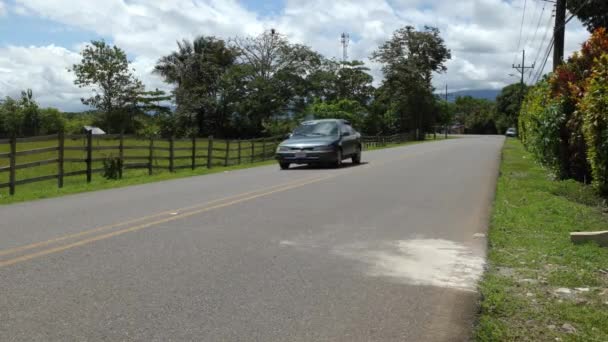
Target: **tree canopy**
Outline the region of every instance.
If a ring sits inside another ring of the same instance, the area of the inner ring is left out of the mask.
[[[576,13],[576,16],[580,19],[590,32],[591,32],[600,27],[608,28],[608,2],[604,0],[568,0],[566,3],[567,9],[572,13]]]
[[[202,36],[177,41],[175,49],[158,59],[153,71],[172,87],[170,94],[158,89],[147,92],[142,82],[134,76],[134,71],[125,51],[102,40],[90,42],[81,52],[81,61],[72,67],[76,86],[90,90],[90,96],[81,99],[82,103],[91,107],[91,111],[83,114],[67,114],[39,108],[31,93],[26,91],[20,100],[6,99],[0,111],[0,135],[10,131],[17,134],[32,135],[63,129],[74,133],[85,124],[99,126],[109,133],[131,133],[180,137],[213,135],[220,138],[245,138],[284,133],[306,117],[326,118],[331,117],[349,119],[359,131],[369,134],[389,134],[417,130],[421,135],[446,119],[440,104],[433,94],[432,80],[433,74],[447,71],[445,63],[451,56],[437,28],[429,27],[419,30],[406,26],[398,30],[372,54],[372,59],[382,64],[384,79],[376,89],[368,64],[360,60],[342,61],[327,58],[305,45],[292,42],[284,35],[272,29],[253,36],[225,38]]]
[[[432,27],[425,27],[421,32],[411,26],[407,26],[394,32],[393,37],[381,45],[372,55],[372,59],[383,64],[382,70],[385,77],[381,89],[389,94],[384,97],[389,103],[385,106],[392,111],[398,113],[399,129],[405,131],[416,129],[422,138],[424,131],[430,131],[436,120],[437,109],[431,81],[434,72],[439,73],[447,71],[445,63],[451,57],[451,53],[440,36],[439,29]]]
[[[81,52],[82,59],[80,63],[73,65],[72,70],[76,77],[74,83],[82,88],[92,88],[92,96],[81,99],[82,103],[92,107],[99,112],[98,123],[109,132],[124,131],[134,115],[134,111],[137,94],[143,90],[143,85],[132,73],[126,53],[120,47],[108,45],[101,39],[100,41],[91,41]]]

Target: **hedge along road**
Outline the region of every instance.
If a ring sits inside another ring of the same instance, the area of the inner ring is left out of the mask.
[[[4,340],[240,340],[247,341],[302,340],[363,341],[376,340],[447,341],[468,339],[474,317],[477,297],[475,284],[483,269],[487,220],[494,191],[503,137],[470,137],[401,147],[364,153],[364,165],[332,169],[296,168],[285,172],[271,166],[63,197],[0,207],[0,333]]]

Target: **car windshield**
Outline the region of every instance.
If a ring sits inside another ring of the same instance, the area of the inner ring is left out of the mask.
[[[338,134],[338,126],[336,122],[328,121],[321,122],[316,122],[304,123],[295,129],[293,133],[294,136],[304,136],[308,137],[317,136],[333,136]]]

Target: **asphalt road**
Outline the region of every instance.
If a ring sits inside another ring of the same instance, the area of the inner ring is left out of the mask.
[[[467,137],[363,153],[364,165],[333,169],[296,168],[281,172],[276,165],[0,207],[0,340],[8,341],[461,341],[469,339],[478,297],[475,284],[484,267],[487,223],[497,175],[503,137]]]

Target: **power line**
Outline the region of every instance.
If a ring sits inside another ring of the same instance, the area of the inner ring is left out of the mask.
[[[536,54],[536,56],[533,63],[536,64],[538,61],[539,57],[543,55],[543,47],[546,41],[547,41],[549,30],[551,27],[552,19],[552,15],[549,15],[547,19],[548,19],[545,26],[545,30],[537,50],[535,50]],[[528,75],[528,82],[532,77],[533,69],[532,71],[531,69]]]
[[[545,53],[545,57],[542,65],[535,77],[535,79],[534,83],[536,83],[539,81],[543,74],[544,70],[545,67],[554,45],[554,41],[553,36],[547,48]]]
[[[524,4],[522,14],[522,18],[521,22],[519,36],[516,51],[520,51],[519,50],[521,43],[522,36],[524,24],[526,8],[527,4],[527,0],[524,0]],[[517,57],[517,53],[514,58],[514,63]]]
[[[545,9],[546,4],[543,4],[543,6],[539,16],[538,21],[536,28],[532,37],[531,44],[533,44],[536,39],[537,34],[539,30],[543,17],[543,16]],[[524,49],[527,45],[527,42],[529,41],[526,41],[526,44],[524,45]]]
[[[539,68],[534,78],[534,83],[538,82],[542,76],[548,60],[550,54],[554,47],[555,43],[556,32],[564,29],[567,24],[576,16],[581,9],[588,5],[591,5],[594,0],[587,0],[581,4],[578,8],[571,12],[570,16],[565,20],[564,20],[563,24],[559,24],[554,27],[554,32],[551,39],[549,44],[546,49],[544,54],[545,56],[541,68]],[[553,1],[542,0],[547,2],[551,2]]]
[[[538,2],[534,1],[534,9],[531,13],[530,17],[530,21],[529,24],[533,26],[534,22],[536,15],[538,12]],[[525,40],[522,48],[525,49],[527,48],[527,45],[530,40],[531,33],[530,31],[527,35],[526,40]],[[539,23],[542,16],[542,12],[541,14],[541,17],[539,17]],[[543,9],[544,11],[544,7],[543,5]],[[527,24],[526,27],[528,26]]]

